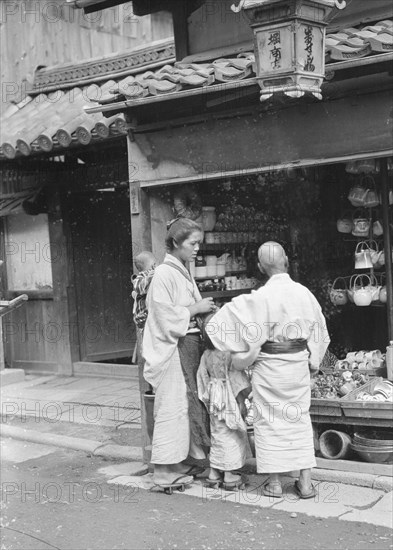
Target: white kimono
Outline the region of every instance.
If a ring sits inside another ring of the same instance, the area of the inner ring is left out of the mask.
[[[254,412],[254,423],[257,469],[259,473],[276,473],[311,468],[315,463],[312,428],[309,412],[311,395],[310,388],[310,370],[318,369],[330,341],[325,320],[318,302],[309,290],[283,273],[271,277],[264,287],[247,295],[237,297],[223,307],[210,321],[208,331],[214,346],[223,351],[231,351],[234,367],[241,369],[253,365],[252,380]],[[294,353],[268,354],[261,351],[261,347],[266,341],[279,342],[301,339],[307,340],[307,350]]]
[[[179,338],[184,336],[189,332],[190,314],[187,307],[202,299],[194,280],[188,280],[182,273],[168,265],[162,264],[157,267],[148,291],[147,300],[148,315],[143,337],[144,379],[153,386],[155,393],[154,416],[155,424],[152,445],[152,464],[173,464],[181,462],[189,455],[191,445],[187,392],[177,347]],[[168,253],[163,261],[172,263],[182,270],[190,278],[189,273],[180,261]]]

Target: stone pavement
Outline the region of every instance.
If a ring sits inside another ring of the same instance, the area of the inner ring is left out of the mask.
[[[114,379],[91,377],[75,377],[41,376],[27,375],[25,381],[5,386],[1,389],[2,405],[2,415],[9,417],[15,416],[25,419],[29,417],[48,423],[67,422],[96,426],[103,426],[115,428],[121,425],[132,425],[140,427],[140,398],[138,380]]]
[[[93,377],[66,377],[27,375],[24,381],[2,387],[1,392],[1,414],[2,422],[1,429],[2,435],[33,442],[85,450],[97,455],[123,459],[140,460],[142,456],[141,445],[140,404],[139,383],[137,379],[113,379]]]
[[[0,428],[2,436],[42,444],[81,450],[93,455],[115,460],[135,461],[133,471],[136,476],[147,471],[147,466],[142,463],[139,383],[137,379],[124,379],[89,377],[67,377],[27,375],[24,381],[4,386],[1,391],[1,423]],[[389,466],[385,465],[384,474],[365,473],[331,470],[321,460],[319,466],[313,472],[314,481],[336,484],[346,484],[389,492],[393,490],[393,465],[387,473]],[[248,473],[255,474],[255,460],[250,460],[246,469]]]
[[[175,494],[192,496],[203,501],[212,500],[220,500],[224,502],[233,502],[239,504],[288,512],[293,517],[301,513],[320,518],[336,518],[346,521],[371,523],[375,525],[393,528],[393,492],[386,493],[380,490],[354,486],[328,481],[316,482],[317,494],[313,499],[301,500],[295,493],[293,486],[298,473],[294,472],[284,478],[283,484],[284,492],[283,498],[279,499],[263,496],[262,487],[268,476],[260,475],[250,475],[248,484],[245,489],[238,491],[227,491],[205,487],[203,477],[199,478],[182,493]],[[129,476],[130,464],[125,463],[102,467],[98,471],[106,476],[109,484],[122,486],[135,493],[139,490],[155,490],[151,473],[140,476]],[[168,496],[168,506],[172,496]]]

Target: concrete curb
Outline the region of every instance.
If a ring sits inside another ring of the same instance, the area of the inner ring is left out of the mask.
[[[143,461],[143,453],[140,447],[127,446],[112,444],[100,444],[100,446],[94,450],[93,455],[112,459],[124,459],[132,461]]]
[[[322,482],[339,483],[349,485],[359,486],[368,488],[381,490],[387,493],[393,491],[393,477],[355,472],[333,470],[316,467],[312,471],[312,480],[318,482]],[[256,467],[256,462],[255,457],[247,460],[244,469],[246,473],[253,474],[257,474]],[[297,477],[293,472],[291,477]]]
[[[312,476],[313,480],[335,483],[340,483],[365,487],[382,490],[386,492],[393,491],[393,478],[386,476],[382,476],[370,474],[330,470],[319,468],[315,468],[312,472]]]
[[[25,378],[25,373],[23,369],[4,369],[0,371],[0,383],[1,387],[3,387],[7,385],[23,382]]]
[[[133,461],[141,461],[143,458],[142,450],[138,447],[116,445],[114,444],[106,444],[98,441],[60,435],[51,433],[39,432],[33,430],[21,428],[4,424],[0,424],[0,436],[42,444],[82,451],[98,456],[110,459],[123,459]]]

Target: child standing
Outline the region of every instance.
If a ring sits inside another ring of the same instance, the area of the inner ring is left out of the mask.
[[[207,481],[210,486],[221,486],[227,490],[232,490],[242,487],[247,480],[239,474],[233,471],[244,466],[246,459],[251,457],[246,425],[241,412],[244,408],[244,400],[249,394],[251,390],[251,384],[245,372],[235,370],[232,365],[230,353],[217,350],[213,347],[205,329],[210,318],[206,318],[202,330],[202,334],[207,348],[202,356],[197,374],[198,390],[199,399],[205,403],[210,415],[211,440],[210,459],[210,472]]]

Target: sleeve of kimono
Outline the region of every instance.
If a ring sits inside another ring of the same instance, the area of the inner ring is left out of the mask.
[[[229,351],[232,355],[232,362],[235,369],[240,370],[244,370],[253,364],[257,357],[261,347],[267,339],[267,331],[264,326],[263,309],[263,297],[260,290],[249,295],[241,295],[222,307],[211,320],[208,325],[208,334],[214,346],[221,351]]]
[[[175,283],[169,272],[159,265],[149,288],[147,299],[148,314],[143,335],[142,355],[145,361],[144,366],[144,379],[155,388],[158,387],[175,352],[178,344],[178,339],[187,333],[190,319],[188,307],[176,305],[175,300],[177,295]]]
[[[148,323],[154,323],[153,331],[156,331],[156,339],[162,342],[176,340],[180,337],[185,336],[190,322],[190,314],[187,307],[175,304],[175,282],[167,270],[172,268],[163,269],[167,266],[160,266],[162,269],[157,268],[156,274],[151,283],[148,294]]]
[[[202,297],[198,288],[195,282],[195,280],[193,280],[194,289],[194,293],[195,301],[197,302],[202,300]]]
[[[328,333],[325,319],[320,306],[314,295],[310,292],[314,310],[314,319],[315,319],[308,342],[308,347],[310,354],[309,361],[310,371],[317,371],[319,368],[330,342],[330,338]]]
[[[205,358],[205,354],[203,354],[201,358],[199,367],[197,373],[197,379],[198,395],[199,399],[203,402],[208,406],[209,404],[209,383],[210,379],[207,368]]]
[[[232,359],[228,367],[228,377],[235,399],[243,390],[248,390],[248,394],[251,390],[251,383],[247,375],[244,370],[240,371],[233,368]]]

